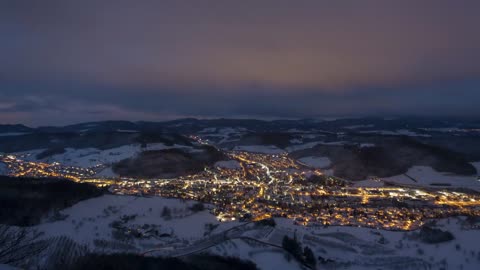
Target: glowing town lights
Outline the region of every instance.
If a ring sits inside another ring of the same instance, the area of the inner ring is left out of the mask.
[[[328,176],[321,176],[325,183],[311,183],[307,178],[313,175],[320,175],[321,171],[302,167],[286,155],[269,155],[234,151],[225,153],[240,164],[239,168],[233,169],[216,167],[203,170],[199,173],[171,179],[157,179],[101,178],[95,177],[95,173],[104,168],[100,166],[94,166],[87,169],[67,166],[57,163],[52,164],[23,161],[14,156],[0,157],[0,161],[5,162],[12,176],[47,177],[67,178],[73,181],[91,183],[101,187],[107,186],[112,193],[130,195],[150,195],[201,201],[213,206],[212,210],[219,220],[225,222],[236,220],[259,220],[271,217],[284,217],[294,219],[299,225],[312,226],[337,225],[360,226],[393,230],[409,230],[416,229],[430,219],[441,217],[459,215],[480,216],[480,196],[474,193],[466,193],[441,190],[391,186],[387,187],[357,187],[347,181]]]

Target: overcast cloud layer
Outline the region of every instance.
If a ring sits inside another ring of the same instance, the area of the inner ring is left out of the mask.
[[[300,1],[296,0],[216,1],[129,1],[125,0],[81,1],[58,0],[28,1],[0,1],[0,122],[20,122],[33,125],[56,124],[107,119],[160,120],[186,116],[209,117],[259,117],[263,118],[374,115],[452,115],[480,116],[480,15],[480,1],[415,1]]]

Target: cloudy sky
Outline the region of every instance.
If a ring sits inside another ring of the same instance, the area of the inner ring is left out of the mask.
[[[403,115],[480,116],[480,1],[406,0],[398,1],[380,0],[376,1],[248,0],[237,1],[211,0],[193,1],[132,0],[32,1],[0,1],[0,123],[23,123],[31,125],[61,124],[110,119],[141,120],[162,120],[183,117],[233,117],[282,118],[375,115],[394,116]]]

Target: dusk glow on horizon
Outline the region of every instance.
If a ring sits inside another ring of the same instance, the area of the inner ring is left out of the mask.
[[[43,1],[3,1],[0,6],[0,123],[21,123],[33,125],[54,125],[112,119],[157,121],[182,117],[271,118],[302,118],[334,116],[395,116],[399,115],[442,116],[480,116],[480,37],[478,33],[480,1],[295,1],[277,0],[255,1],[61,1],[47,0]]]

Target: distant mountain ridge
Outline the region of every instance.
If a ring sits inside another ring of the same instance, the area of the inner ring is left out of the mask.
[[[201,146],[208,144],[222,151],[248,151],[267,154],[287,154],[296,159],[314,157],[327,157],[332,163],[331,168],[337,176],[358,180],[373,176],[387,176],[404,173],[412,166],[429,166],[439,171],[467,175],[476,174],[476,169],[469,163],[480,161],[480,121],[470,120],[411,118],[401,118],[389,119],[371,117],[331,120],[300,119],[296,120],[218,119],[202,119],[188,118],[161,122],[133,121],[111,121],[89,122],[63,126],[30,128],[23,125],[0,125],[0,152],[9,153],[34,151],[37,160],[50,161],[61,159],[63,163],[91,163],[98,158],[113,164],[114,172],[130,176],[152,177],[156,175],[170,175],[175,176],[192,170],[197,171],[204,165],[221,160],[221,155],[214,154],[205,156],[199,153],[207,153]],[[118,152],[124,161],[118,160]]]
[[[317,128],[332,129],[342,129],[351,126],[374,125],[377,129],[381,129],[428,128],[480,128],[480,120],[471,120],[415,118],[400,118],[390,119],[371,117],[365,118],[346,118],[334,120],[320,120],[310,119],[288,120],[268,120],[246,119],[229,119],[225,118],[213,119],[206,119],[186,118],[167,121],[156,122],[142,121],[135,122],[131,121],[110,121],[88,122],[63,126],[44,126],[36,128],[32,128],[21,124],[15,125],[0,125],[0,133],[7,132],[42,132],[46,133],[65,132],[100,132],[124,130],[139,131],[170,132],[174,131],[179,132],[191,132],[198,131],[204,128],[213,127],[241,127],[249,129],[253,131],[275,131],[286,130],[295,128],[300,129],[313,129]]]
[[[21,124],[17,124],[11,125],[12,124],[8,124],[6,125],[0,125],[0,133],[5,133],[24,132],[31,132],[35,130],[34,128],[31,128]]]

